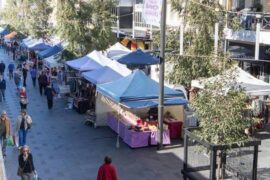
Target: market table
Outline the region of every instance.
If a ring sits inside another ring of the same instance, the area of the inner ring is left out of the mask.
[[[108,113],[107,118],[107,122],[108,126],[120,136],[126,144],[127,144],[132,148],[146,147],[150,145],[156,145],[157,143],[157,131],[137,131],[130,129],[128,124],[123,123],[123,121],[117,119],[112,113]],[[165,130],[164,129],[163,138],[164,139],[163,144],[169,144],[171,143],[169,135],[169,129]]]
[[[173,119],[164,119],[164,123],[168,125],[168,129],[170,130],[170,138],[172,139],[176,139],[181,138],[182,128],[183,123],[180,121]]]

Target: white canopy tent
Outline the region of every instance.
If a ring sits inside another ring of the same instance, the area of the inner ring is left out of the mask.
[[[207,83],[215,82],[222,79],[232,73],[232,72],[236,74],[236,80],[235,78],[236,84],[236,85],[244,89],[247,94],[248,95],[255,96],[259,96],[270,95],[270,84],[265,82],[261,80],[256,78],[250,74],[238,67],[234,67],[233,69],[230,69],[226,71],[221,75],[219,75],[206,79],[196,80],[192,80],[191,85],[193,87],[200,88],[198,89],[203,89]]]
[[[131,50],[130,50],[126,47],[121,44],[121,43],[118,42],[116,43],[112,46],[110,47],[106,50],[107,54],[107,57],[112,58],[116,56],[123,55],[125,55],[131,52]]]
[[[93,60],[99,64],[103,66],[105,66],[111,62],[113,60],[111,60],[105,56],[103,55],[101,51],[93,50],[95,51],[93,51],[87,55],[89,57]]]
[[[43,61],[44,65],[45,66],[49,68],[58,67],[59,65],[57,61],[54,57],[55,56],[51,56],[47,58],[46,57]]]

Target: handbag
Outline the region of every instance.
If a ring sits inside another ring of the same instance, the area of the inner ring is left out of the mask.
[[[17,174],[18,176],[22,176],[23,172],[23,168],[18,167]]]
[[[34,172],[33,180],[41,180],[41,179],[38,175],[37,171]]]
[[[12,138],[12,136],[8,136],[6,140],[7,142],[6,141],[7,145],[8,146],[14,146],[13,136]]]

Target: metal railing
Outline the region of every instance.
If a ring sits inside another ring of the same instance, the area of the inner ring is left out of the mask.
[[[228,23],[228,27],[231,28],[233,27],[233,23],[237,23],[235,21],[236,19],[234,18],[237,18],[239,22],[238,22],[240,25],[240,29],[250,30],[252,31],[256,31],[256,22],[257,22],[256,18],[256,12],[248,12],[247,14],[243,14],[238,17],[235,13],[229,14]],[[261,24],[261,30],[265,30],[269,31],[270,29],[270,13],[263,14],[261,13],[257,13],[261,15],[261,20],[260,18]]]

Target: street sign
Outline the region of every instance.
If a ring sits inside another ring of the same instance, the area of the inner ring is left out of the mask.
[[[147,24],[157,26],[159,27],[160,25],[161,16],[162,0],[144,0],[142,16],[146,23]]]

